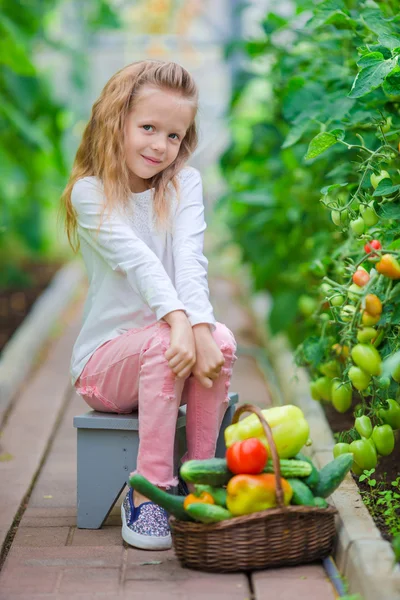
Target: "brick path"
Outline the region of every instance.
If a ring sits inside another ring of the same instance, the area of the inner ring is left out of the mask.
[[[161,552],[146,552],[127,547],[122,541],[120,531],[119,501],[101,530],[80,530],[76,528],[76,433],[72,426],[73,416],[87,410],[84,402],[67,388],[65,392],[63,413],[45,461],[40,471],[0,575],[0,600],[66,599],[71,600],[95,598],[128,598],[144,600],[193,599],[197,598],[241,600],[249,599],[260,600],[334,600],[333,589],[320,565],[258,572],[249,579],[243,574],[210,574],[183,569],[176,560],[173,551]],[[246,349],[257,343],[254,326],[235,298],[236,288],[228,280],[211,278],[210,285],[212,299],[217,319],[226,323],[234,332],[239,345],[238,360],[235,365],[231,389],[240,393],[240,402],[256,402],[263,407],[269,404],[268,390],[263,376],[254,358],[246,354]],[[48,380],[54,386],[58,376],[67,366],[72,344],[79,326],[80,311],[71,314],[62,338],[26,387],[25,394],[42,387],[36,382]],[[28,420],[19,424],[21,432],[32,426]],[[40,416],[36,415],[35,431],[40,435]],[[36,400],[34,392],[29,399],[34,404]]]

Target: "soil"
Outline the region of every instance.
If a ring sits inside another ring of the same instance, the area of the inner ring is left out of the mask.
[[[400,476],[400,429],[395,432],[396,438],[396,445],[392,454],[386,457],[381,457],[373,475],[377,482],[381,490],[388,489],[394,490],[390,483]],[[353,403],[352,409],[343,414],[338,413],[330,404],[323,404],[324,411],[331,428],[334,433],[350,429],[354,426],[354,419],[353,410],[359,401],[356,397]],[[386,510],[386,506],[382,505],[379,509],[381,514],[371,514],[384,539],[391,541],[392,537],[383,517],[382,513]],[[361,492],[370,492],[369,485],[365,481],[359,482],[358,477],[353,476],[354,481],[356,482]],[[400,503],[397,513],[400,522]]]
[[[33,304],[48,285],[55,274],[63,264],[59,263],[50,263],[30,262],[23,265],[23,271],[30,283],[23,287],[14,286],[4,289],[0,288],[0,353],[13,334],[29,313]]]

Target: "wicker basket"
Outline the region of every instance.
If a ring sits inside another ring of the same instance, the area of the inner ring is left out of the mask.
[[[278,508],[271,509],[238,517],[207,525],[199,523],[181,521],[171,516],[170,523],[174,550],[181,564],[185,567],[207,571],[220,572],[228,572],[252,570],[305,563],[324,558],[330,554],[335,538],[335,523],[334,518],[337,511],[332,507],[324,508],[300,506],[284,506],[280,475],[279,459],[271,430],[260,409],[252,405],[247,404],[237,408],[232,422],[236,423],[243,412],[253,412],[259,417],[268,440],[275,471]]]

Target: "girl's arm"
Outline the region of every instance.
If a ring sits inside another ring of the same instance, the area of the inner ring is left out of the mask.
[[[136,235],[118,212],[114,210],[110,215],[107,210],[101,219],[104,198],[101,184],[94,178],[85,178],[78,181],[73,188],[71,198],[72,203],[76,211],[80,235],[107,263],[114,270],[124,274],[133,290],[137,293],[156,315],[158,321],[169,313],[176,310],[185,310],[185,306],[180,300],[170,278],[159,259],[149,247]]]
[[[179,205],[175,215],[173,234],[173,251],[175,270],[175,285],[179,298],[183,302],[192,327],[201,323],[206,324],[204,328],[215,331],[216,323],[209,297],[209,292],[207,275],[208,261],[203,253],[204,233],[206,226],[204,218],[204,208],[201,176],[197,170],[192,168],[186,180],[181,184]],[[203,326],[194,329],[203,330]]]

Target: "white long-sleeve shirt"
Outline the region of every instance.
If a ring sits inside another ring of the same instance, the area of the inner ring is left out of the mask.
[[[94,176],[86,177],[77,181],[72,189],[71,202],[77,213],[80,245],[89,280],[89,289],[84,308],[82,327],[73,349],[70,368],[72,385],[75,383],[91,356],[102,344],[133,328],[142,328],[160,320],[171,311],[184,309],[192,326],[199,323],[208,323],[214,332],[216,323],[209,297],[207,273],[208,261],[203,252],[204,232],[206,228],[201,177],[196,169],[186,166],[177,175],[180,185],[180,200],[179,205],[174,188],[171,212],[172,218],[172,230],[159,233],[154,227],[153,190],[130,194],[128,208],[105,213],[99,230],[100,219],[104,205],[104,195],[102,182]]]

